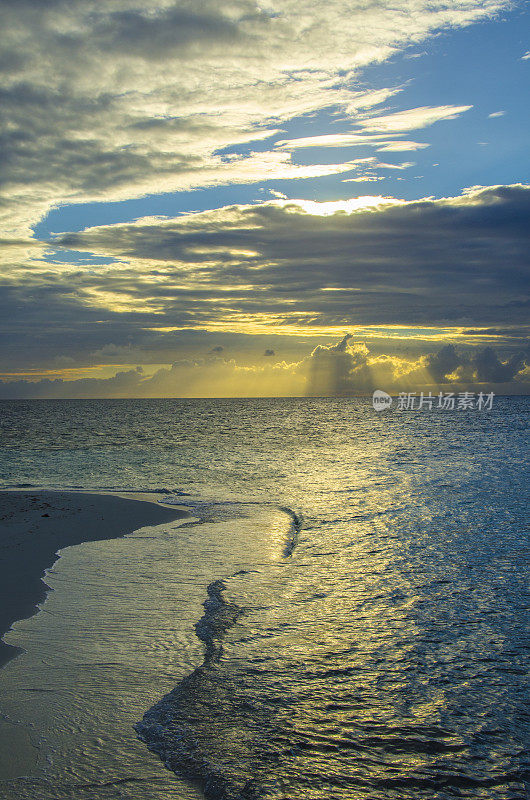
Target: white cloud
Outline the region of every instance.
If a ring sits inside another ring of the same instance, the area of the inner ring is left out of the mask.
[[[357,177],[345,179],[342,179],[341,183],[358,183],[371,182],[375,182],[385,179],[381,176],[361,176]]]
[[[404,170],[416,165],[415,162],[403,162],[399,164],[395,164],[380,162],[374,165],[377,169],[387,169]]]
[[[420,143],[412,141],[394,141],[390,142],[386,142],[381,146],[377,147],[377,151],[402,152],[413,151],[426,148],[430,146],[428,143]]]
[[[454,106],[446,105],[434,107],[425,106],[367,119],[360,121],[359,125],[367,131],[384,133],[401,132],[411,131],[424,128],[442,120],[453,120],[473,107],[471,105],[463,106]]]
[[[381,142],[386,137],[378,136],[368,136],[361,133],[346,133],[342,134],[327,134],[283,140],[276,142],[275,146],[284,149],[288,150],[317,147],[328,147],[332,148],[339,147],[364,146],[368,144]]]
[[[3,71],[0,77],[0,98],[3,113],[4,199],[0,209],[4,229],[19,236],[28,234],[34,222],[55,204],[101,200],[116,200],[221,183],[264,180],[270,177],[304,177],[330,173],[315,166],[305,168],[277,160],[277,153],[244,155],[247,144],[270,137],[285,122],[332,106],[356,120],[364,108],[373,108],[397,90],[363,91],[357,79],[364,66],[381,61],[393,53],[448,26],[462,26],[489,16],[508,4],[506,0],[404,0],[400,3],[363,3],[352,6],[349,0],[330,0],[324,10],[320,0],[271,0],[266,8],[253,0],[206,0],[202,2],[159,0],[88,1],[25,0],[3,4]],[[362,122],[363,130],[411,130],[461,111],[448,106],[443,113],[383,116]],[[242,149],[240,155],[221,156],[225,148]]]
[[[494,112],[489,114],[488,117],[491,118],[496,118],[504,116],[506,113],[506,111],[502,110],[500,111]]]

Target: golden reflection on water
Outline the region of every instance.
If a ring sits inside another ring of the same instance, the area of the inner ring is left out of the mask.
[[[187,697],[180,699],[173,727],[159,721],[174,769],[179,770],[182,735],[192,735],[204,764],[209,765],[233,788],[255,780],[263,797],[286,800],[424,800],[453,796],[499,800],[521,797],[521,631],[523,541],[514,522],[522,520],[520,460],[506,479],[510,454],[503,443],[515,426],[502,423],[502,437],[470,417],[373,416],[353,400],[288,403],[280,420],[276,406],[263,406],[260,433],[248,442],[231,430],[232,410],[211,423],[212,463],[219,464],[215,479],[238,482],[233,494],[245,495],[245,502],[222,506],[204,524],[183,528],[175,535],[141,533],[120,542],[84,546],[65,555],[52,579],[55,590],[45,613],[17,626],[9,641],[28,646],[28,655],[19,661],[29,689],[38,687],[44,664],[54,698],[35,695],[34,708],[43,716],[36,735],[56,730],[65,737],[51,767],[65,782],[75,768],[86,779],[102,769],[117,775],[125,764],[150,776],[149,792],[139,784],[128,794],[136,800],[163,800],[171,794],[154,776],[172,777],[133,739],[132,724],[201,661],[203,650],[194,633],[209,582],[224,578],[226,599],[245,611],[225,634],[223,659],[211,669],[202,670]],[[307,513],[292,556],[284,557],[293,520],[270,504],[277,499]],[[72,753],[71,731],[85,750],[81,766]],[[251,411],[240,405],[246,427],[251,430]],[[58,794],[33,793],[43,800],[63,800]],[[219,456],[220,430],[229,443]],[[269,442],[262,451],[264,419]],[[510,442],[517,459],[517,438]]]

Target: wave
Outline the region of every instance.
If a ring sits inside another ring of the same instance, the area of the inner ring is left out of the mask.
[[[135,727],[138,736],[152,752],[157,753],[167,768],[185,777],[200,781],[208,797],[216,797],[220,800],[232,800],[233,796],[228,781],[224,781],[202,754],[193,729],[194,712],[190,716],[190,707],[199,704],[196,713],[200,713],[200,698],[210,693],[212,681],[215,681],[215,669],[223,654],[223,640],[226,633],[244,612],[243,608],[227,601],[223,595],[226,585],[222,579],[209,584],[207,591],[208,597],[204,604],[205,613],[195,626],[197,635],[206,645],[203,664],[182,680],[175,689],[149,710]]]
[[[303,524],[303,516],[297,513],[287,506],[283,506],[279,508],[291,517],[291,524],[290,537],[287,542],[283,554],[285,558],[291,556],[298,542],[298,536]]]
[[[182,527],[188,527],[207,522],[216,522],[249,516],[249,509],[264,508],[279,510],[288,516],[291,521],[287,534],[285,545],[282,554],[284,558],[291,556],[297,544],[299,533],[304,523],[303,515],[287,506],[279,506],[275,503],[259,502],[254,500],[244,501],[240,500],[236,501],[207,501],[181,500],[183,496],[191,497],[184,492],[171,492],[171,495],[159,501],[164,505],[176,505],[187,509],[196,520],[183,523]]]
[[[207,586],[207,599],[203,602],[204,614],[195,626],[196,635],[206,645],[203,663],[187,676],[168,694],[149,710],[135,727],[138,738],[146,744],[149,750],[157,754],[167,768],[182,776],[199,782],[207,798],[214,800],[252,800],[262,797],[263,785],[270,782],[265,776],[258,784],[256,779],[244,775],[244,767],[239,771],[240,780],[234,780],[234,770],[225,771],[217,759],[212,758],[204,744],[205,738],[212,734],[217,719],[225,721],[232,716],[232,708],[222,710],[223,703],[228,696],[231,704],[231,692],[222,691],[219,680],[219,667],[223,654],[223,644],[227,633],[247,611],[225,597],[228,581],[251,572],[250,570],[240,570],[228,578],[215,580]],[[285,560],[293,555],[303,523],[303,516],[284,506],[279,508],[292,520],[282,555]],[[259,714],[258,710],[243,701],[240,711]]]
[[[244,609],[233,603],[226,601],[223,596],[223,591],[227,588],[224,580],[218,580],[211,583],[207,588],[208,599],[204,603],[205,613],[195,626],[196,633],[199,639],[205,643],[206,647],[203,667],[209,668],[220,661],[223,653],[223,639],[229,628],[233,626],[244,612]]]

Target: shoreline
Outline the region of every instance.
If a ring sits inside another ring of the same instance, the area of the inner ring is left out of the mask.
[[[0,551],[2,555],[2,565],[0,569],[0,669],[23,651],[3,641],[4,635],[16,621],[29,618],[39,611],[38,605],[44,601],[49,588],[44,581],[45,572],[57,561],[61,549],[85,542],[119,538],[146,526],[162,524],[189,516],[188,512],[176,506],[162,505],[142,492],[140,497],[127,493],[111,493],[80,490],[52,490],[8,489],[0,491]]]

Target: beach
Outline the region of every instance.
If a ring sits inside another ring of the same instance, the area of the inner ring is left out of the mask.
[[[183,517],[186,513],[176,508],[166,508],[151,500],[140,499],[130,494],[116,495],[101,493],[46,491],[0,491],[0,549],[2,553],[0,576],[0,636],[4,635],[15,621],[27,618],[36,612],[38,606],[44,599],[49,588],[42,580],[44,573],[57,559],[59,550],[83,542],[111,539],[123,536],[147,525],[154,525]],[[0,667],[16,656],[19,650],[0,639]]]
[[[179,508],[159,505],[157,493],[32,490],[28,491],[0,491],[2,633],[9,643],[1,641],[0,691],[2,715],[0,722],[0,796],[8,798],[105,798],[124,797],[196,800],[203,795],[190,784],[163,770],[135,735],[134,724],[154,700],[200,659],[200,645],[194,634],[192,620],[201,604],[198,596],[194,606],[187,591],[179,598],[170,590],[171,574],[163,578],[167,589],[167,615],[156,625],[156,602],[149,591],[149,568],[159,574],[162,548],[173,557],[169,573],[178,571],[180,525],[188,513]],[[181,639],[176,649],[182,654],[182,664],[169,655],[166,665],[152,653],[180,620],[190,642]],[[188,604],[191,619],[185,618]]]

